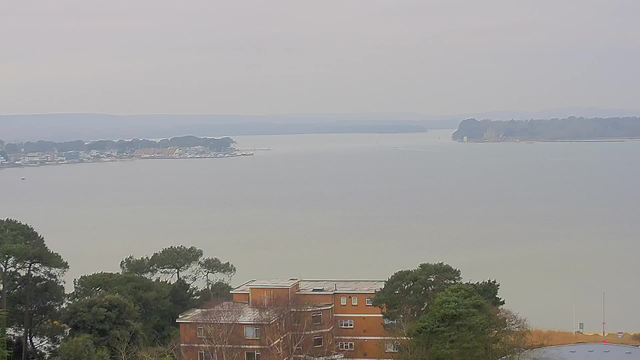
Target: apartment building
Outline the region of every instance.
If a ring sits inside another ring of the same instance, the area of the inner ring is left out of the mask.
[[[221,303],[211,309],[193,309],[182,314],[177,321],[180,325],[181,345],[185,360],[263,360],[298,359],[389,359],[394,357],[396,339],[385,335],[382,312],[371,303],[376,292],[384,286],[384,280],[312,280],[286,279],[264,281],[252,280],[241,285],[232,291],[234,301]]]

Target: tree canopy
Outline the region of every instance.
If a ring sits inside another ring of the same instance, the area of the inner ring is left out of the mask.
[[[468,119],[462,121],[451,137],[455,140],[462,140],[465,136],[470,140],[493,141],[536,140],[582,140],[612,138],[640,138],[640,117],[585,118],[570,117],[561,119],[516,121],[499,121]]]
[[[398,341],[400,357],[405,359],[454,360],[472,359],[485,360],[497,360],[517,352],[522,346],[523,333],[527,330],[526,322],[513,313],[501,308],[505,302],[498,296],[500,285],[496,280],[463,283],[460,270],[443,263],[422,263],[416,269],[398,271],[387,280],[383,288],[374,296],[374,304],[382,309],[385,318],[390,320],[396,325],[388,325],[388,331],[404,341]]]
[[[160,251],[153,254],[149,261],[151,268],[161,274],[166,276],[171,280],[174,276],[177,281],[184,279],[193,282],[197,280],[198,273],[197,272],[200,260],[203,256],[203,251],[193,246],[187,247],[181,245],[179,246],[173,246],[165,248]]]
[[[48,248],[43,238],[31,226],[12,219],[0,220],[0,284],[2,288],[2,312],[0,318],[0,360],[41,359],[53,356],[58,359],[92,359],[97,360],[138,358],[153,353],[164,358],[173,351],[178,328],[175,320],[183,312],[213,299],[227,299],[231,288],[228,283],[235,272],[235,267],[214,257],[204,257],[203,251],[195,247],[175,246],[163,249],[150,256],[136,258],[129,256],[121,261],[121,273],[101,272],[82,276],[74,281],[74,292],[65,294],[62,278],[68,266],[62,257]]]
[[[236,141],[228,137],[220,138],[202,138],[190,135],[163,139],[158,141],[146,139],[118,140],[100,140],[87,143],[81,140],[62,142],[57,142],[41,140],[33,142],[29,141],[22,143],[11,143],[5,144],[3,150],[10,154],[41,152],[54,152],[85,151],[98,150],[102,151],[109,150],[130,151],[138,149],[155,148],[182,147],[191,147],[200,146],[219,151],[230,148]]]
[[[105,349],[101,349],[97,350],[90,336],[88,335],[82,335],[70,338],[61,344],[58,350],[58,360],[109,360],[110,358]]]
[[[2,314],[0,314],[0,359],[4,360],[8,355],[6,351],[7,337],[7,326],[15,332],[22,332],[22,360],[29,359],[30,353],[39,351],[34,340],[35,335],[42,335],[46,324],[52,324],[46,320],[54,320],[55,312],[50,316],[42,313],[52,309],[57,311],[62,304],[59,291],[62,283],[62,277],[68,268],[68,265],[59,254],[50,250],[45,243],[44,238],[28,225],[12,219],[0,220],[0,274],[2,286]],[[12,289],[10,297],[8,292]]]
[[[135,306],[145,338],[153,342],[158,342],[162,343],[169,340],[176,327],[171,321],[186,309],[179,307],[172,303],[170,296],[173,285],[166,282],[151,279],[131,273],[108,273],[102,272],[82,276],[74,281],[74,290],[68,297],[73,301],[78,301],[93,298],[103,294],[113,294],[121,296],[129,301]]]
[[[113,336],[119,332],[131,333],[137,341],[142,341],[142,333],[137,310],[133,303],[121,296],[116,294],[101,294],[101,295],[77,301],[72,303],[67,307],[64,319],[70,330],[69,335],[72,337],[84,334],[90,336],[94,344],[98,347],[108,347]]]
[[[394,320],[402,319],[410,321],[419,317],[427,312],[430,305],[438,294],[453,285],[461,283],[461,271],[446,263],[421,263],[417,268],[409,270],[402,270],[395,273],[387,280],[382,290],[377,293],[374,299],[374,305],[383,308],[385,316],[389,319]],[[495,307],[504,306],[504,302],[498,295],[500,285],[495,279],[481,282],[470,283],[485,300]]]
[[[377,293],[374,299],[374,305],[378,306],[385,309],[385,316],[390,319],[395,320],[401,317],[406,318],[417,318],[426,312],[429,304],[434,300],[436,295],[448,287],[461,281],[461,271],[447,264],[441,263],[424,263],[419,265],[416,269],[398,271],[387,280],[383,289]]]
[[[476,359],[480,360],[491,359],[492,350],[498,340],[494,336],[498,323],[496,314],[484,298],[480,296],[474,287],[467,284],[456,284],[446,289],[437,295],[427,314],[423,315],[416,323],[409,335],[414,338],[414,342],[425,347],[424,351],[430,360],[459,360]]]

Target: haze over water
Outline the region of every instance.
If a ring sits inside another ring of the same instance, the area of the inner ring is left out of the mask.
[[[570,330],[572,325],[572,304],[576,303],[577,321],[585,323],[585,331],[601,331],[601,291],[607,290],[607,330],[612,331],[640,331],[640,313],[636,311],[640,290],[637,279],[640,272],[640,190],[640,142],[604,143],[518,143],[464,144],[450,141],[451,130],[416,134],[350,134],[235,137],[240,148],[273,148],[249,158],[138,161],[98,164],[81,164],[0,171],[0,218],[15,218],[33,225],[45,238],[50,247],[69,261],[68,286],[80,275],[101,271],[117,271],[120,260],[128,255],[148,255],[166,246],[181,244],[201,247],[207,255],[230,261],[238,267],[234,285],[252,278],[386,278],[397,270],[415,267],[422,262],[446,262],[462,269],[463,277],[474,281],[490,278],[498,279],[506,306],[526,316],[534,326]]]

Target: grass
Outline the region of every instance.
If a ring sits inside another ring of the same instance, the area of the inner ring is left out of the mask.
[[[533,348],[548,346],[565,345],[579,343],[598,343],[603,341],[602,334],[588,333],[582,334],[578,333],[574,335],[572,332],[535,329],[533,329],[530,334],[529,341]],[[640,334],[637,334],[625,333],[622,339],[619,340],[616,333],[608,333],[606,337],[607,343],[615,344],[634,345],[640,345]]]

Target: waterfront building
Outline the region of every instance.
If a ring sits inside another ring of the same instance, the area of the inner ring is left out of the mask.
[[[397,350],[397,339],[386,335],[382,311],[373,305],[373,296],[385,285],[383,280],[313,280],[285,279],[264,281],[252,280],[239,286],[232,291],[233,300],[221,303],[206,309],[192,309],[182,314],[177,321],[180,325],[181,348],[186,360],[268,360],[291,359],[391,359]]]

